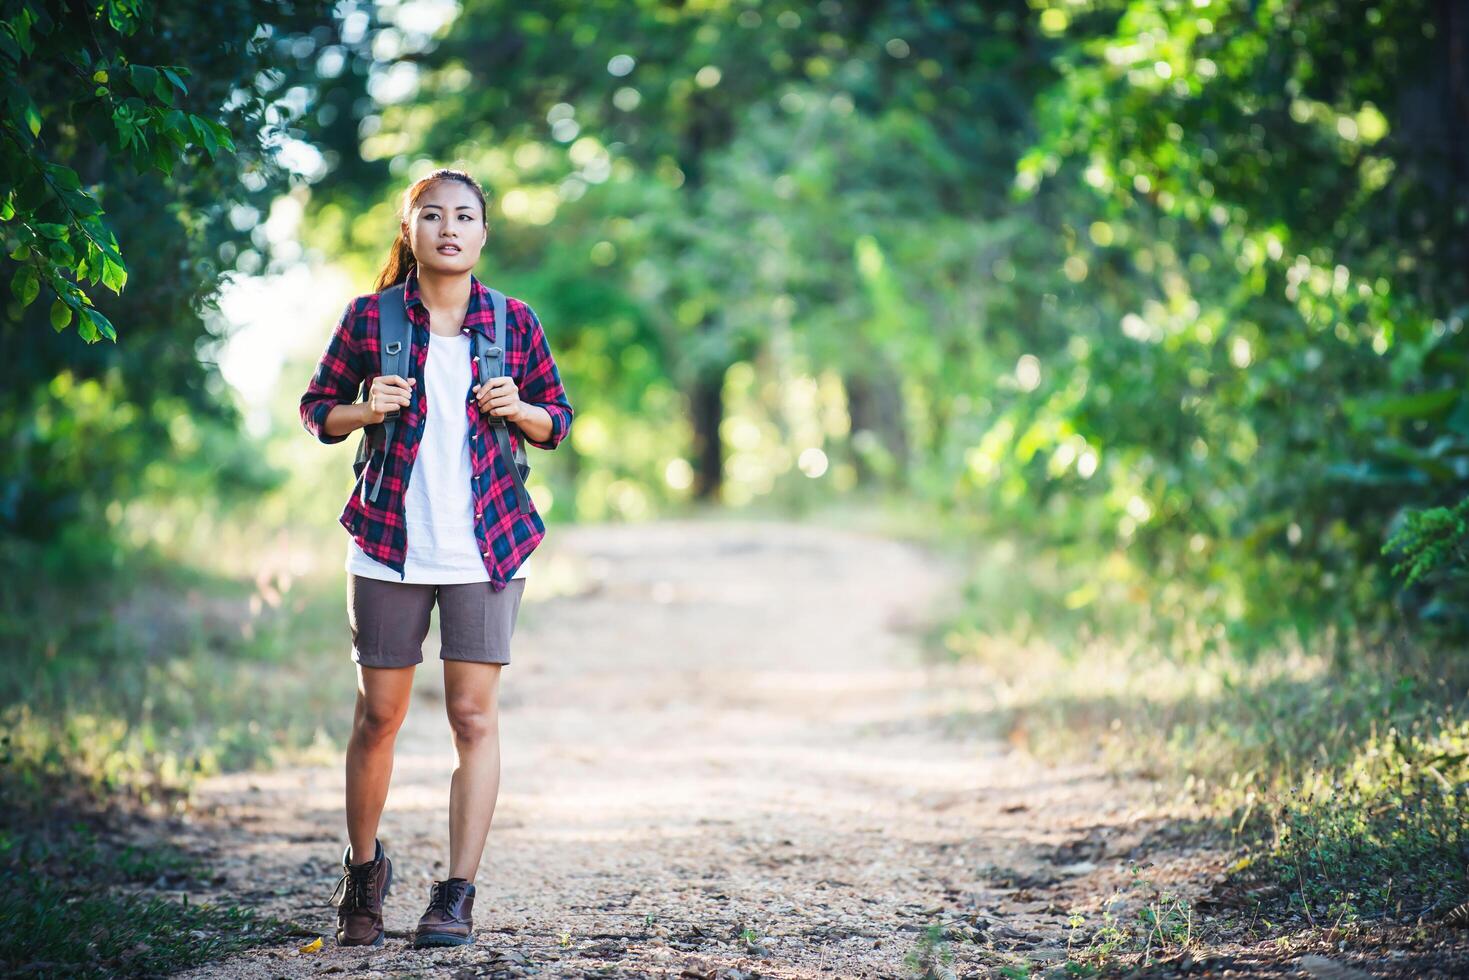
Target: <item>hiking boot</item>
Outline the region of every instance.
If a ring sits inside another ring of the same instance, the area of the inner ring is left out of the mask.
[[[329,902],[337,908],[338,926],[336,936],[338,946],[379,946],[384,940],[382,905],[390,887],[392,875],[391,861],[386,857],[380,841],[375,839],[375,856],[373,860],[359,864],[349,864],[351,850],[350,843],[343,854],[342,863],[344,873]]]
[[[471,944],[474,940],[472,929],[472,909],[476,887],[464,878],[451,878],[445,881],[434,881],[431,886],[430,902],[415,931],[414,944],[416,948],[435,946],[453,946]]]

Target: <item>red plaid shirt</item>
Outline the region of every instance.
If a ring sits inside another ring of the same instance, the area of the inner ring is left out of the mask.
[[[422,301],[415,267],[405,280],[404,299],[411,330],[414,386],[410,404],[401,410],[393,442],[388,450],[377,503],[363,500],[362,482],[372,485],[381,456],[374,456],[364,468],[339,520],[366,554],[403,575],[406,553],[405,492],[424,430],[427,410],[424,375],[429,339],[429,312]],[[533,503],[530,514],[519,513],[508,460],[500,460],[494,436],[471,391],[465,390],[465,409],[470,421],[471,494],[474,502],[475,534],[494,590],[499,592],[544,537],[545,526]],[[360,393],[381,373],[378,293],[359,296],[348,304],[299,405],[303,426],[323,443],[340,443],[349,437],[328,435],[323,424],[333,405],[356,402]],[[549,413],[553,428],[547,441],[530,440],[513,422],[508,425],[513,450],[518,440],[549,451],[567,436],[574,416],[539,319],[529,305],[507,295],[508,330],[504,331],[504,371],[515,380],[521,400],[538,405]],[[471,273],[471,291],[463,331],[478,330],[494,342],[499,334],[488,289]],[[480,382],[478,366],[471,352],[473,384]]]

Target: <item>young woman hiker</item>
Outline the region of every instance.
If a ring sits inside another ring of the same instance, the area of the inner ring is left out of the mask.
[[[325,444],[343,442],[352,431],[398,415],[391,444],[371,454],[339,519],[351,536],[346,560],[348,621],[358,678],[354,725],[346,753],[346,818],[348,842],[332,903],[337,909],[339,946],[379,945],[384,937],[382,909],[393,871],[377,833],[392,773],[395,737],[408,709],[412,680],[436,601],[439,609],[446,709],[457,757],[449,799],[449,876],[432,882],[428,905],[414,933],[414,946],[470,944],[475,881],[499,790],[498,689],[525,584],[526,559],[543,538],[546,527],[532,504],[524,513],[510,472],[514,460],[502,458],[488,417],[498,416],[508,422],[510,439],[551,451],[567,436],[574,415],[538,317],[525,302],[505,297],[506,323],[495,322],[493,294],[471,273],[489,236],[485,196],[479,184],[463,171],[443,169],[414,182],[404,193],[398,236],[373,292],[349,303],[299,404],[303,426]],[[381,292],[400,283],[409,326],[409,376],[381,374]],[[473,344],[475,331],[503,349],[503,376],[481,378]]]

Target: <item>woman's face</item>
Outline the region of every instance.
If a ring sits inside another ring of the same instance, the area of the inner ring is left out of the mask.
[[[446,274],[467,273],[476,265],[481,251],[487,240],[488,231],[478,198],[468,186],[458,180],[435,180],[420,197],[405,225],[411,250],[420,269]]]

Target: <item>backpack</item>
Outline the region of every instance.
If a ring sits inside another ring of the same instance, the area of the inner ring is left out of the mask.
[[[380,329],[380,374],[406,377],[410,374],[411,332],[403,299],[404,284],[400,283],[380,291],[379,297]],[[386,414],[383,421],[365,426],[353,467],[360,481],[363,500],[376,502],[385,466],[386,450],[395,435],[399,410]],[[501,460],[514,460],[510,469],[521,514],[530,514],[531,500],[523,482],[530,472],[523,435],[512,453],[509,435],[511,424],[501,415],[483,415],[494,435]],[[498,343],[491,343],[480,331],[471,331],[474,355],[479,365],[478,375],[481,382],[503,375],[503,347]],[[502,341],[509,336],[504,293],[490,288],[495,325]],[[384,455],[370,493],[362,474],[368,463],[379,451]],[[366,401],[369,385],[363,384],[361,401]]]

